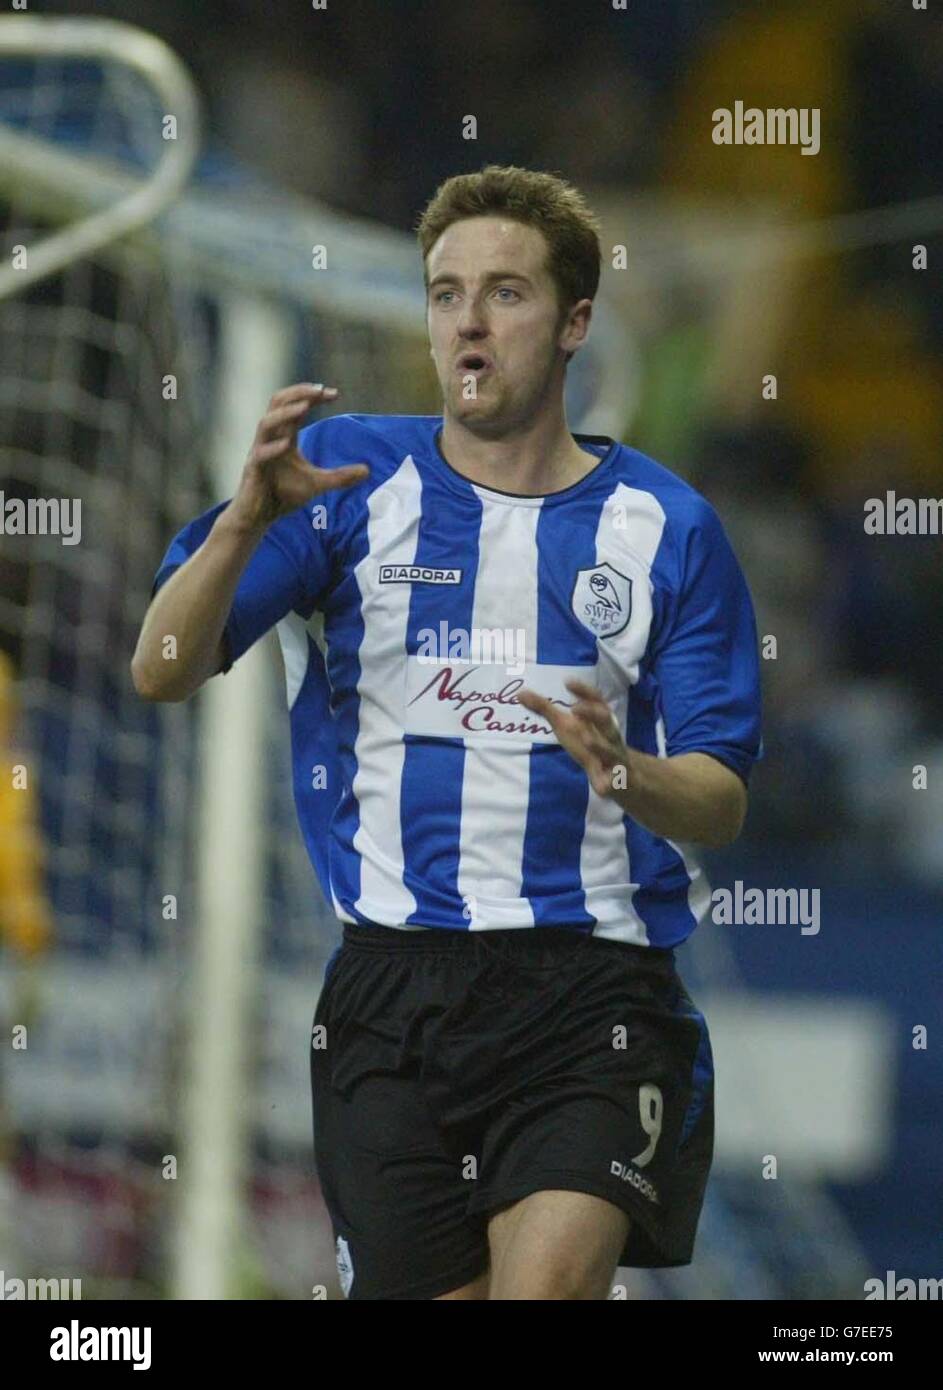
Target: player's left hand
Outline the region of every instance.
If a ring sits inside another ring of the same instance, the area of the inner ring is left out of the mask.
[[[613,796],[613,770],[618,767],[627,768],[629,753],[611,709],[599,691],[586,683],[574,679],[566,682],[567,688],[578,698],[568,710],[527,688],[519,690],[516,697],[519,702],[545,720],[551,727],[561,745],[586,771],[593,789],[601,796]]]

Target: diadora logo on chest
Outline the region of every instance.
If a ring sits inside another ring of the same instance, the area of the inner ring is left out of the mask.
[[[461,581],[463,572],[461,568],[447,568],[400,564],[384,564],[379,567],[379,580],[380,584],[397,583],[419,583],[441,585],[458,585]]]
[[[612,637],[623,631],[630,620],[632,608],[632,580],[623,575],[607,562],[578,571],[571,600],[572,609],[576,616],[600,638]]]

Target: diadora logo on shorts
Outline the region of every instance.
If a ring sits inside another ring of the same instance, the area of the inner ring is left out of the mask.
[[[574,614],[600,638],[612,637],[623,631],[629,622],[632,606],[632,580],[623,575],[607,562],[578,571],[571,601]]]
[[[630,1165],[623,1164],[617,1160],[612,1160],[610,1166],[611,1174],[630,1184],[652,1203],[659,1204],[659,1199],[655,1187],[634,1168]]]
[[[420,583],[442,585],[456,585],[461,582],[463,571],[459,568],[441,568],[425,566],[400,564],[383,564],[379,570],[379,580],[380,584],[393,583]]]
[[[354,1277],[353,1265],[347,1241],[344,1237],[338,1235],[336,1243],[336,1263],[340,1284],[345,1297],[349,1296]]]

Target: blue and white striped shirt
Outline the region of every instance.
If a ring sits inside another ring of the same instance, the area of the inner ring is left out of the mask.
[[[438,448],[442,417],[341,415],[312,424],[298,435],[302,456],[325,467],[365,461],[371,478],[352,489],[327,493],[270,526],[241,577],[225,631],[230,665],[275,624],[285,661],[297,811],[306,846],[326,895],[342,922],[466,930],[562,925],[641,945],[672,947],[688,937],[709,905],[709,889],[698,866],[678,847],[629,819],[613,799],[600,797],[545,723],[514,700],[523,684],[563,704],[574,700],[563,683],[574,674],[603,691],[630,746],[660,757],[701,750],[747,778],[761,751],[759,667],[754,610],[743,575],[715,511],[693,488],[645,455],[610,440],[575,435],[600,461],[584,478],[563,491],[536,498],[482,488],[451,469]],[[189,524],[173,539],[155,580],[154,590],[205,541],[223,502]]]

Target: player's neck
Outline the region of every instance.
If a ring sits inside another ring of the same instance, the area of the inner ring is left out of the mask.
[[[482,438],[445,415],[440,441],[442,454],[453,469],[478,485],[520,495],[539,496],[563,490],[573,485],[595,468],[599,461],[598,457],[581,447],[573,437],[562,414],[557,420],[541,422],[499,439]]]

